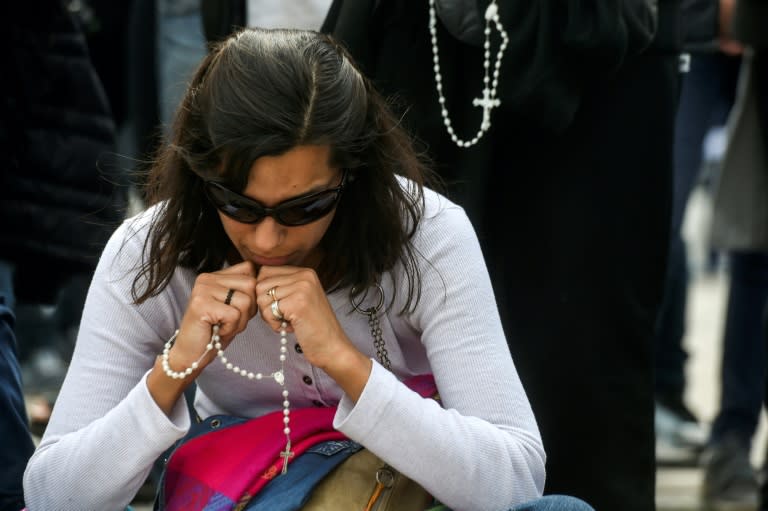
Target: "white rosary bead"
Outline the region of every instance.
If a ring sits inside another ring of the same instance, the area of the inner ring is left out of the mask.
[[[484,31],[485,37],[484,46],[484,80],[483,98],[475,98],[471,104],[483,108],[483,117],[479,130],[471,140],[460,140],[453,129],[449,113],[445,106],[446,102],[442,90],[442,79],[439,60],[439,50],[437,42],[437,18],[435,4],[435,0],[429,0],[429,26],[433,55],[433,67],[437,92],[444,124],[452,141],[459,147],[470,147],[476,144],[491,127],[490,117],[493,108],[500,106],[500,101],[497,97],[497,87],[502,58],[508,44],[509,38],[507,33],[504,29],[499,17],[497,1],[493,0],[486,9],[485,15],[486,25]],[[487,88],[490,81],[491,56],[490,47],[491,23],[494,24],[502,39],[494,66],[492,88]]]
[[[161,356],[163,369],[166,375],[174,379],[184,379],[198,369],[203,358],[212,350],[216,350],[216,356],[227,369],[250,380],[262,380],[264,375],[260,372],[254,373],[231,363],[225,355],[219,334],[220,325],[213,325],[211,339],[201,357],[189,367],[181,371],[174,371],[170,368],[169,357],[170,351],[179,333],[178,329],[165,344]],[[283,321],[279,332],[280,336],[280,369],[270,375],[282,388],[284,424],[283,432],[286,436],[285,458],[283,472],[287,471],[288,458],[293,455],[290,450],[291,446],[290,431],[290,402],[288,398],[289,393],[285,386],[285,371],[284,364],[287,358],[287,322]]]
[[[199,368],[199,364],[200,362],[210,350],[210,343],[206,348],[206,349],[199,359],[191,364],[191,366],[181,371],[175,371],[170,368],[169,357],[170,351],[179,333],[178,328],[171,337],[165,344],[163,349],[161,358],[162,360],[162,368],[166,375],[173,379],[183,379],[190,375]]]

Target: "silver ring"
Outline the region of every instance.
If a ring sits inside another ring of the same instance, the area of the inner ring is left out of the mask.
[[[232,298],[235,292],[235,290],[231,288],[230,288],[226,296],[225,301],[224,300],[225,305],[230,305]]]
[[[271,303],[271,311],[274,318],[279,321],[283,321],[284,320],[284,316],[282,312],[279,307],[279,302],[280,301],[276,300]]]
[[[276,295],[276,292],[277,286],[275,286],[273,287],[267,291],[267,295],[274,301],[277,301],[278,299]]]

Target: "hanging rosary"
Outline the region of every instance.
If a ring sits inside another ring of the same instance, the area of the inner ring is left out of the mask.
[[[276,288],[272,288],[267,293],[273,300],[270,308],[274,318],[281,322],[279,334],[280,338],[280,369],[267,375],[267,379],[273,379],[282,389],[283,421],[284,427],[283,432],[286,438],[285,450],[279,454],[283,459],[282,475],[287,473],[288,461],[293,455],[291,448],[290,411],[289,392],[285,387],[285,364],[287,349],[287,329],[288,324],[284,319],[283,315],[279,308],[279,302],[276,297],[275,292]],[[266,376],[260,372],[255,373],[239,367],[228,360],[224,353],[219,334],[220,324],[215,324],[212,328],[212,333],[210,341],[201,357],[189,367],[182,371],[173,371],[169,364],[169,353],[179,333],[178,328],[171,338],[165,343],[162,355],[162,367],[167,376],[174,379],[183,379],[199,368],[199,364],[209,352],[215,349],[217,353],[217,357],[226,368],[237,374],[250,380],[262,380]],[[226,306],[230,304],[234,291],[230,289],[224,302]]]
[[[501,103],[497,96],[497,89],[500,70],[503,54],[509,43],[509,37],[500,20],[498,9],[497,0],[492,0],[485,12],[484,69],[482,97],[473,99],[472,105],[483,109],[483,114],[480,127],[474,138],[467,140],[460,139],[455,132],[447,107],[443,91],[437,40],[437,17],[435,4],[437,0],[429,0],[429,29],[431,36],[431,40],[436,87],[444,125],[453,142],[460,147],[467,148],[476,144],[491,127],[491,117],[492,109],[499,107]],[[490,41],[492,23],[502,38],[500,46],[495,58],[492,82],[490,76],[491,60]]]
[[[280,338],[280,369],[270,374],[265,375],[259,372],[255,373],[239,367],[228,360],[224,353],[219,334],[220,324],[213,325],[211,338],[200,358],[189,367],[181,371],[174,371],[170,368],[169,359],[169,353],[179,333],[178,328],[165,344],[162,354],[162,366],[166,375],[174,379],[183,379],[190,375],[199,368],[201,362],[210,351],[215,350],[220,361],[229,370],[240,376],[253,380],[272,379],[283,388],[282,395],[284,433],[286,437],[286,449],[279,454],[283,459],[282,474],[287,473],[289,459],[295,454],[291,451],[290,408],[289,393],[285,386],[285,363],[287,356],[287,323],[282,312],[279,307],[279,301],[276,295],[276,287],[272,287],[267,293],[273,300],[270,309],[275,319],[281,322],[279,334]],[[376,306],[363,309],[360,303],[352,302],[354,309],[360,313],[368,316],[369,328],[374,341],[377,359],[386,369],[391,370],[391,364],[382,334],[378,317],[384,302],[384,293],[381,285],[375,284],[380,298]],[[230,289],[224,302],[226,306],[230,304],[234,291]]]

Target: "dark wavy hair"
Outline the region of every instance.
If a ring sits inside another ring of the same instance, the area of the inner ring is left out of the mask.
[[[420,295],[420,276],[411,241],[423,212],[423,187],[429,172],[423,158],[413,148],[412,141],[368,79],[362,75],[346,51],[329,36],[313,31],[244,29],[213,46],[197,70],[180,105],[168,143],[161,147],[149,172],[146,193],[148,204],[158,204],[145,245],[141,266],[131,288],[136,304],[163,291],[178,265],[200,273],[219,270],[234,247],[222,227],[217,211],[207,200],[203,190],[204,181],[214,178],[235,190],[245,189],[252,164],[258,157],[279,155],[299,145],[330,145],[332,165],[348,169],[352,179],[338,205],[334,219],[321,242],[325,257],[316,270],[327,292],[350,286],[353,298],[377,283],[383,273],[402,262],[407,282],[405,310],[415,305]],[[398,176],[407,177],[413,184],[406,189]]]

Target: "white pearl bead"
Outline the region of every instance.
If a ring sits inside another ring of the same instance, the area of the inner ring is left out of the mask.
[[[498,7],[496,3],[492,2],[487,8],[485,14],[485,16],[486,20],[490,20],[498,17]]]
[[[291,431],[290,428],[286,427],[283,431],[285,435],[289,435]]]

